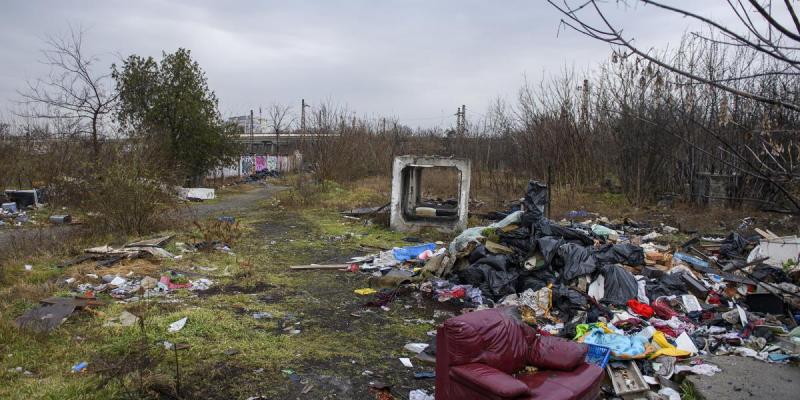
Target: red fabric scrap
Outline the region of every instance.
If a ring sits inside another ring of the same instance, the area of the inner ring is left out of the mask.
[[[646,304],[640,302],[635,299],[630,299],[627,303],[630,310],[639,315],[643,317],[648,319],[652,317],[655,313],[653,308]]]

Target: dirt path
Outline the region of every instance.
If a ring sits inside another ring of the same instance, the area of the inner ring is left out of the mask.
[[[190,206],[181,208],[181,214],[185,216],[190,216],[196,218],[204,218],[221,214],[236,215],[247,211],[258,205],[259,202],[269,199],[276,193],[284,189],[283,187],[267,184],[249,184],[238,187],[239,191],[232,193],[222,193],[219,199],[214,201],[192,204]]]

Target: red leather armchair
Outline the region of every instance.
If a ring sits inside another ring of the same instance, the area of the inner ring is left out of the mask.
[[[494,400],[553,399],[596,399],[600,392],[603,370],[597,366],[584,361],[588,349],[586,345],[551,336],[539,336],[528,326],[521,321],[513,308],[496,308],[473,312],[449,319],[438,329],[436,353],[436,400],[467,400],[490,399]],[[537,367],[536,373],[526,373],[523,368],[528,364]]]

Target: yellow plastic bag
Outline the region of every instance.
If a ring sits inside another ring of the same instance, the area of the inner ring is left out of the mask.
[[[377,292],[375,289],[369,288],[361,288],[363,289],[358,289],[354,290],[354,293],[361,295],[368,295],[373,294]]]
[[[660,348],[648,357],[651,358],[655,358],[659,356],[664,355],[676,357],[685,357],[691,355],[691,353],[686,351],[677,349],[675,346],[669,343],[664,335],[664,333],[660,331],[656,331],[653,335],[652,342],[656,344]]]

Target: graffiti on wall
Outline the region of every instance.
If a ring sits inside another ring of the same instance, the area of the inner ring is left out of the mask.
[[[296,170],[300,166],[302,159],[300,152],[296,152],[292,155],[288,156],[283,155],[277,156],[273,155],[241,156],[238,162],[232,165],[212,170],[207,174],[207,178],[232,177],[242,177],[251,175],[257,172],[268,171],[275,171],[288,172]]]

